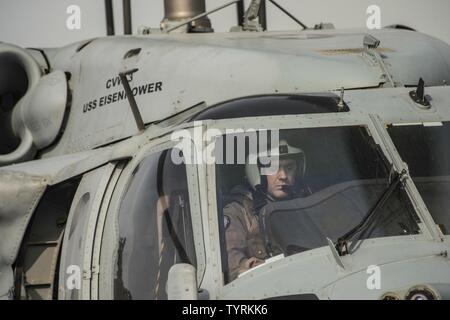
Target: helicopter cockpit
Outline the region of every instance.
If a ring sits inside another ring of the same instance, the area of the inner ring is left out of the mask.
[[[393,179],[393,171],[379,149],[369,136],[365,127],[358,126],[335,127],[280,130],[280,135],[288,136],[291,144],[301,148],[305,152],[306,161],[305,172],[299,177],[301,184],[309,191],[291,199],[279,201],[268,201],[258,213],[260,230],[267,250],[267,258],[282,254],[286,256],[327,245],[328,238],[335,242],[358,224],[384,194]],[[375,238],[417,234],[422,233],[418,225],[419,220],[404,189],[398,186],[378,209],[379,213],[373,218],[369,227],[361,231],[361,238]],[[219,203],[220,208],[227,201],[223,195],[229,195],[232,187],[238,184],[246,185],[245,173],[242,165],[217,164],[216,171]],[[229,247],[222,250],[229,252]],[[300,184],[296,184],[298,189]],[[222,230],[226,237],[226,232]]]
[[[296,196],[280,200],[268,199],[255,211],[260,234],[266,250],[264,260],[278,259],[333,244],[340,256],[356,251],[363,239],[377,239],[391,237],[413,236],[424,234],[424,225],[418,215],[404,182],[406,172],[398,172],[387,158],[379,142],[374,139],[371,127],[358,123],[347,123],[336,115],[343,114],[335,111],[336,120],[320,124],[320,108],[315,108],[310,119],[315,127],[298,121],[283,125],[279,124],[275,143],[285,139],[293,146],[303,150],[305,158],[304,172],[298,177]],[[389,125],[388,131],[400,154],[409,167],[413,181],[443,234],[447,233],[450,217],[444,208],[448,207],[449,169],[448,148],[448,123],[437,123],[431,126],[419,124],[407,126]],[[263,136],[271,130],[269,123],[263,131],[254,132],[249,126],[241,132],[225,133],[216,140],[216,160],[215,171],[218,218],[221,237],[222,265],[225,284],[246,273],[246,267],[237,277],[231,273],[229,255],[235,255],[229,245],[227,231],[231,220],[224,215],[224,208],[232,199],[233,188],[244,185],[254,196],[257,191],[249,186],[246,166],[252,146],[260,146],[271,139]],[[280,98],[276,108],[272,107],[275,96],[263,101],[272,106],[269,112],[286,111],[287,106]],[[240,249],[244,257],[250,258],[253,253],[249,239],[244,239]],[[308,189],[307,194],[299,189]],[[244,152],[244,157],[238,153]]]

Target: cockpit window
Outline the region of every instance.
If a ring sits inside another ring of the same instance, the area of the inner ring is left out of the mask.
[[[426,123],[403,125],[392,125],[388,127],[388,131],[401,157],[408,165],[410,173],[417,188],[435,221],[440,227],[444,234],[450,234],[450,135],[450,122],[438,123]]]
[[[171,159],[171,149],[148,156],[143,160],[135,170],[125,192],[119,211],[119,238],[115,285],[114,291],[115,299],[167,299],[166,286],[168,272],[171,266],[177,263],[189,263],[196,267],[196,259],[190,210],[186,171],[185,164],[175,165]]]
[[[327,237],[335,242],[342,236],[357,226],[386,192],[396,174],[383,155],[378,145],[373,141],[364,126],[280,130],[275,145],[279,157],[264,156],[259,149],[255,152],[250,146],[257,144],[260,148],[261,132],[256,143],[248,136],[246,143],[238,144],[238,140],[245,141],[247,133],[222,136],[216,143],[216,148],[223,150],[225,160],[238,159],[240,151],[245,153],[242,163],[216,163],[217,198],[221,224],[223,269],[227,281],[231,281],[250,269],[264,263],[268,258],[282,254],[286,256],[327,245]],[[371,219],[367,221],[368,227],[361,231],[351,246],[356,245],[359,239],[407,235],[420,233],[417,216],[401,183],[392,189]],[[232,149],[225,139],[236,142]],[[263,171],[273,164],[277,170]],[[273,144],[272,138],[265,139]],[[226,157],[231,152],[234,157]],[[269,150],[275,149],[270,145]]]
[[[288,115],[311,114],[341,112],[349,111],[348,106],[344,103],[339,107],[340,98],[334,94],[324,94],[316,95],[312,94],[294,95],[283,95],[266,95],[246,97],[232,100],[215,105],[198,113],[189,119],[189,121],[210,119],[211,120],[263,116]]]

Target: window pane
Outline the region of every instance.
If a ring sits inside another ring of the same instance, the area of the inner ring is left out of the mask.
[[[412,177],[423,199],[435,221],[440,227],[444,234],[450,234],[450,155],[450,123],[437,123],[432,126],[417,125],[397,126],[389,126],[388,131],[401,157],[408,165]]]
[[[118,247],[117,270],[115,285],[115,299],[167,299],[166,289],[167,275],[171,266],[177,263],[190,263],[196,267],[196,261],[191,220],[186,172],[184,164],[177,165],[172,162],[170,149],[166,151],[148,156],[134,171],[122,201],[119,213],[119,234],[120,238]]]
[[[277,142],[280,156],[276,158],[263,156],[260,150],[252,150],[251,146],[257,145],[260,149],[261,131],[257,140],[244,143],[242,137],[250,132],[224,136],[216,142],[216,149],[222,150],[225,160],[230,152],[236,164],[216,164],[217,194],[221,225],[223,269],[228,281],[235,279],[238,275],[265,261],[268,257],[280,254],[288,255],[327,245],[327,237],[334,241],[358,225],[379,200],[395,175],[380,149],[369,135],[364,126],[280,130]],[[369,222],[367,228],[356,235],[354,240],[369,238],[416,234],[420,232],[417,222],[417,217],[401,182]],[[267,174],[262,173],[267,166],[276,164],[277,170]],[[241,144],[228,144],[229,139],[233,141],[241,140]],[[256,162],[251,164],[252,154],[256,154]],[[270,137],[267,144],[274,145]],[[239,164],[238,158],[246,160]]]
[[[344,105],[343,109],[339,110],[338,106],[340,99],[336,94],[325,94],[317,95],[313,94],[303,95],[283,95],[265,95],[240,98],[217,104],[207,109],[202,111],[190,118],[190,121],[212,119],[227,119],[247,117],[265,116],[286,115],[311,114],[340,112],[345,111],[349,111],[348,106]]]

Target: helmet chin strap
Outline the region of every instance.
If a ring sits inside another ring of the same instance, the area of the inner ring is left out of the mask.
[[[255,212],[258,216],[262,207],[263,207],[267,204],[267,200],[273,201],[269,196],[267,192],[267,179],[264,175],[262,178],[261,176],[261,184],[257,185],[254,190],[253,193],[253,199]]]
[[[267,176],[262,176],[261,183],[261,184],[256,186],[255,189],[256,193],[258,193],[262,195],[267,199],[273,202],[280,200],[275,198],[268,192]],[[283,191],[288,194],[287,195],[286,199],[292,198],[294,194],[293,190],[293,186],[288,185],[284,185],[286,186],[283,186]]]
[[[266,175],[260,175],[260,184],[254,186],[253,196],[254,206],[256,214],[259,214],[260,209],[266,205],[268,201],[274,202],[279,200],[268,193],[268,181]],[[288,187],[287,185],[283,187],[283,191],[287,193],[286,199],[293,198],[294,194],[293,189],[294,187],[289,185]]]

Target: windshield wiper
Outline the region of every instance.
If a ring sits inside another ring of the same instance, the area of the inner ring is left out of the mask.
[[[340,257],[349,253],[348,246],[348,241],[357,234],[362,234],[372,225],[373,219],[379,210],[386,202],[398,187],[400,185],[402,185],[403,180],[406,175],[406,171],[404,169],[401,173],[395,172],[394,176],[389,184],[380,197],[373,206],[363,218],[360,223],[344,235],[339,238],[338,239],[335,247]],[[354,240],[359,240],[359,237]]]

